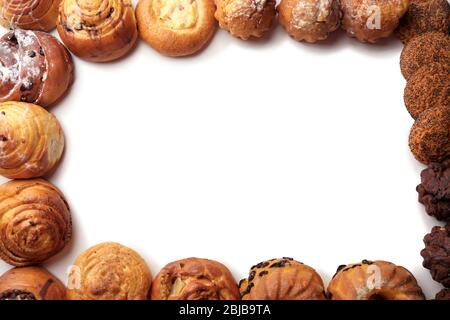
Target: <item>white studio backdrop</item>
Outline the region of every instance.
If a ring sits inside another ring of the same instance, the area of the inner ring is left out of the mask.
[[[290,256],[315,268],[327,284],[338,265],[357,262],[363,259],[383,259],[404,266],[414,273],[429,299],[441,288],[421,265],[422,238],[438,222],[425,214],[424,208],[417,201],[416,187],[423,166],[416,162],[408,149],[408,134],[413,121],[403,104],[404,80],[400,72],[399,61],[402,44],[394,38],[375,45],[362,44],[338,30],[326,42],[314,45],[295,42],[278,25],[268,40],[242,42],[220,29],[208,48],[196,56],[176,59],[161,56],[141,41],[130,55],[114,63],[100,64],[85,62],[75,57],[76,80],[68,96],[51,110],[62,124],[66,137],[66,152],[60,167],[50,180],[64,192],[71,206],[74,226],[74,240],[66,250],[44,265],[65,282],[66,271],[80,253],[89,247],[103,241],[119,242],[136,250],[145,258],[154,274],[168,262],[192,256],[215,259],[230,267],[237,280],[247,275],[249,268],[258,262],[275,257]],[[11,267],[0,262],[1,274]]]

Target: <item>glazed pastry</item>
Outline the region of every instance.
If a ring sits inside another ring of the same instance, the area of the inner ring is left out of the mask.
[[[241,281],[239,285],[241,295],[243,300],[326,300],[326,296],[322,279],[314,269],[290,258],[284,258],[280,259],[274,259],[262,262],[252,267],[248,278]]]
[[[276,12],[275,8],[276,4],[276,0],[215,0],[217,8],[215,16],[219,23],[220,27],[228,31],[234,36],[246,40],[252,37],[259,38],[263,36],[271,29]]]
[[[409,144],[411,151],[417,160],[425,164],[429,164],[433,162],[440,162],[450,156],[450,108],[433,108],[425,111],[419,116],[412,127],[409,138]]]
[[[13,29],[18,28],[30,30],[39,30],[48,32],[55,28],[58,14],[58,7],[60,3],[60,0],[0,0],[0,24],[6,28],[10,28]]]
[[[215,9],[214,0],[140,0],[136,9],[136,14],[140,36],[152,47],[162,54],[170,56],[183,56],[190,55],[200,50],[207,44],[214,34],[216,30],[216,21],[214,17],[214,13]]]
[[[144,260],[133,250],[118,243],[106,242],[92,247],[80,255],[76,260],[69,273],[68,286],[68,291],[67,295],[69,300],[147,300],[151,283],[151,274],[149,269]]]
[[[388,1],[384,0],[340,0],[341,8],[343,14],[341,23],[344,30],[346,30],[349,36],[356,37],[359,41],[373,43],[383,38],[387,38],[392,34],[399,24],[400,20],[407,11],[409,4],[409,0],[392,0]]]
[[[57,27],[58,32],[63,42],[74,54],[84,59],[96,62],[105,62],[115,60],[124,56],[133,48],[138,35],[135,17],[131,2],[130,0],[62,0],[59,10],[59,19]]]
[[[31,180],[14,180],[0,185],[0,257],[6,262],[15,266],[26,266],[41,263],[61,251],[71,239],[72,229],[71,217],[68,205],[63,195],[56,187],[42,179],[35,179]]]
[[[395,32],[398,38],[404,43],[406,43],[413,38],[424,33],[436,31],[437,32],[448,33],[450,26],[450,6],[447,0],[411,0],[408,11],[402,19],[399,26]]]
[[[238,287],[229,270],[222,264],[212,260],[193,258],[189,258],[170,263],[163,268],[158,274],[155,279],[152,286],[151,295],[152,300],[240,300]]]
[[[0,277],[0,300],[65,300],[66,294],[66,289],[62,282],[49,272],[43,268],[39,267],[24,267],[11,269]]]
[[[437,32],[428,32],[414,38],[407,43],[403,49],[400,60],[400,65],[402,74],[407,80],[413,76],[421,67],[434,63],[439,63],[443,65],[443,67],[448,69],[450,65],[450,36],[446,34]]]
[[[282,0],[278,8],[278,18],[280,23],[289,35],[299,41],[304,41],[313,43],[319,40],[325,40],[331,32],[335,31],[340,25],[340,12],[338,0]]]
[[[328,286],[328,297],[332,300],[424,300],[425,298],[422,291],[413,275],[406,269],[400,266],[397,266],[392,263],[384,261],[370,261],[364,260],[360,263],[340,266]]]
[[[5,102],[0,104],[0,175],[13,179],[18,179],[40,177],[52,172],[59,161],[62,155],[64,147],[64,136],[61,128],[56,118],[50,113],[37,105],[18,102]]]
[[[73,79],[73,63],[70,55],[66,48],[55,38],[47,33],[36,31],[27,31],[18,29],[9,32],[0,38],[0,102],[11,101],[18,101],[34,103],[45,107],[53,105],[56,102],[65,94],[72,83]]]
[[[444,227],[436,226],[432,228],[431,232],[424,237],[425,248],[421,252],[423,259],[423,266],[428,269],[429,269],[433,280],[439,282],[447,288],[450,288],[450,224],[448,224]]]

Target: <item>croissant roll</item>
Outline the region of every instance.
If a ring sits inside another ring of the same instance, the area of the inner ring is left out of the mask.
[[[70,270],[69,274],[67,295],[69,300],[147,300],[152,278],[149,269],[144,260],[133,250],[117,243],[107,242],[102,243],[90,248],[79,256]]]
[[[0,300],[65,300],[66,294],[66,289],[62,282],[44,268],[38,267],[24,267],[11,269],[0,277]]]
[[[0,185],[0,257],[6,262],[15,266],[26,266],[41,263],[61,251],[71,239],[72,230],[71,217],[68,205],[62,193],[53,185],[43,179],[34,179],[30,180],[14,180]]]
[[[18,28],[32,30],[38,30],[48,32],[55,28],[58,14],[58,8],[61,0],[0,0],[0,24],[7,28],[12,28],[10,29]]]
[[[0,102],[11,101],[18,101],[34,103],[46,107],[52,105],[56,102],[66,93],[73,81],[73,63],[70,55],[66,48],[55,38],[47,33],[36,31],[29,31],[17,29],[17,30],[9,32],[0,38]]]
[[[57,29],[62,40],[73,53],[81,58],[96,62],[105,62],[114,60],[123,56],[133,48],[137,38],[138,34],[136,21],[132,5],[130,0],[63,0],[59,10],[60,14]]]
[[[13,179],[18,179],[40,177],[52,172],[62,155],[64,147],[64,137],[63,132],[56,118],[50,113],[37,105],[18,102],[6,102],[0,104],[0,175]]]

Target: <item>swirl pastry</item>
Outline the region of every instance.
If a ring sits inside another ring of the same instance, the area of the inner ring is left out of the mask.
[[[59,11],[59,18],[57,29],[60,36],[65,45],[76,55],[84,59],[96,62],[105,62],[115,60],[127,54],[134,46],[138,35],[136,21],[132,5],[130,0],[62,0]]]
[[[406,269],[389,262],[383,261],[372,261],[364,260],[360,263],[340,266],[328,286],[328,295],[331,300],[423,300],[425,299],[422,291],[413,275]]]
[[[62,282],[49,272],[43,268],[39,267],[24,267],[11,269],[0,277],[0,300],[65,300],[66,294],[66,289]]]
[[[276,0],[215,0],[217,8],[215,16],[219,23],[220,27],[228,31],[234,36],[246,40],[252,37],[255,38],[259,38],[263,36],[271,29],[276,12]]]
[[[152,286],[151,296],[152,300],[240,300],[238,287],[229,270],[223,264],[211,260],[195,258],[189,258],[170,263],[163,268],[156,277]]]
[[[249,274],[248,278],[241,281],[239,285],[241,294],[243,300],[326,300],[326,296],[322,279],[314,269],[290,258],[283,258],[281,259],[274,259],[262,262],[252,267]]]
[[[0,104],[0,174],[11,179],[39,177],[51,172],[59,161],[62,155],[64,147],[64,136],[61,128],[56,118],[50,113],[37,105],[18,102],[6,102]]]
[[[37,30],[49,32],[55,28],[58,14],[58,7],[60,3],[60,0],[0,0],[0,24],[7,28],[11,28],[13,29],[18,28],[32,30]]]
[[[90,248],[79,256],[70,270],[68,283],[68,300],[147,300],[151,282],[151,274],[149,269],[144,260],[133,250],[117,243],[108,242],[102,243]]]
[[[26,266],[41,263],[61,251],[71,239],[72,229],[71,217],[68,205],[63,195],[56,187],[42,179],[35,179],[31,180],[13,180],[0,186],[0,257],[6,262],[15,266]]]
[[[0,38],[0,102],[9,101],[18,101],[34,103],[46,107],[52,105],[62,97],[67,91],[73,81],[73,63],[70,55],[66,48],[55,38],[47,33],[36,31],[28,31],[17,29],[6,34]]]
[[[208,42],[216,31],[216,21],[214,17],[214,13],[215,9],[214,0],[140,0],[136,9],[136,13],[140,35],[147,43],[159,52],[165,55],[172,56],[184,56],[192,54],[202,49]]]

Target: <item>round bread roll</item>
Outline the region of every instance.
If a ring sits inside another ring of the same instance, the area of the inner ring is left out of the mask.
[[[0,0],[0,24],[7,28],[13,29],[18,28],[30,30],[38,30],[48,32],[55,28],[58,15],[58,7],[61,0]]]
[[[31,180],[14,180],[0,185],[0,257],[6,262],[15,266],[26,266],[40,263],[48,259],[61,251],[71,239],[72,229],[71,217],[68,205],[62,193],[53,185],[42,179],[33,179]]]
[[[62,0],[59,10],[59,18],[57,28],[59,34],[63,42],[73,53],[81,58],[91,61],[98,62],[105,62],[115,60],[120,58],[127,54],[134,46],[138,35],[136,21],[132,5],[130,0]]]
[[[56,118],[50,113],[37,105],[18,102],[5,102],[0,104],[0,175],[13,179],[19,179],[40,177],[52,172],[55,167],[60,160],[64,149],[64,136],[61,128]]]
[[[169,56],[184,56],[193,54],[199,51],[207,44],[214,34],[216,29],[216,21],[214,17],[215,6],[213,0],[140,0],[136,9],[136,13],[140,35],[149,45],[162,54]]]
[[[70,270],[68,282],[68,291],[67,295],[69,300],[147,300],[151,283],[151,273],[145,261],[133,250],[117,243],[107,242],[99,244],[88,249],[78,257]]]
[[[154,280],[152,285],[151,296],[152,300],[240,300],[238,287],[229,270],[221,263],[211,260],[196,258],[188,258],[177,261],[168,264],[160,271]]]
[[[22,268],[14,268],[3,274],[0,278],[0,300],[65,300],[66,296],[66,289],[62,282],[44,268],[38,267],[24,267]]]
[[[0,102],[11,101],[17,101],[33,103],[45,107],[53,105],[66,93],[73,81],[74,68],[72,60],[70,55],[66,48],[55,38],[47,33],[36,31],[29,31],[17,29],[9,32],[0,38]]]

